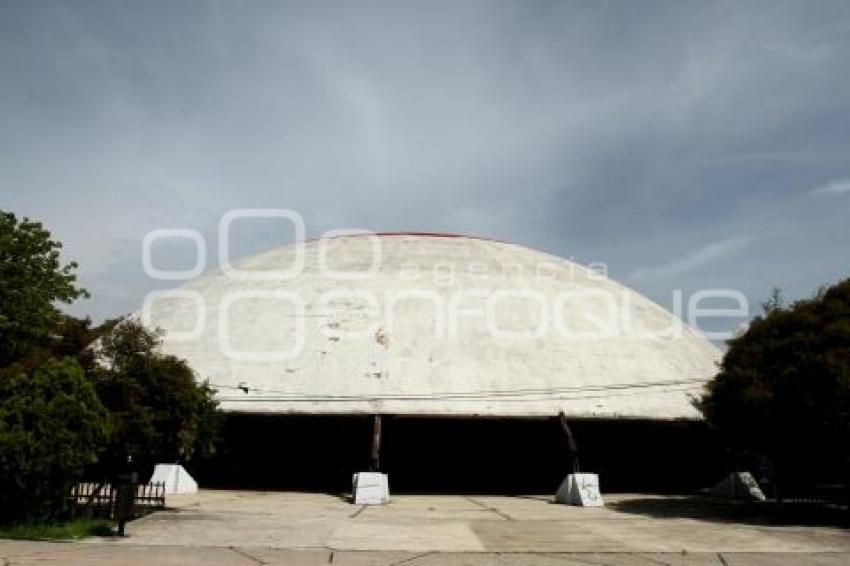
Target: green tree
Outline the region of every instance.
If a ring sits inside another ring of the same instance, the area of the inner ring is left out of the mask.
[[[60,321],[61,315],[55,303],[69,303],[78,298],[88,296],[85,290],[77,287],[75,271],[78,265],[73,262],[63,265],[60,259],[61,243],[51,239],[50,233],[38,222],[32,221],[27,218],[19,219],[11,212],[0,211],[0,368],[28,355],[32,350],[44,345]]]
[[[779,287],[774,287],[771,291],[770,295],[766,301],[762,303],[762,308],[764,313],[767,314],[775,310],[780,310],[785,307],[785,300],[782,292]]]
[[[812,299],[800,301],[786,307],[776,291],[766,305],[764,316],[755,316],[746,333],[730,341],[720,372],[709,385],[702,407],[707,418],[739,453],[762,454],[774,463],[780,482],[795,483],[828,479],[845,479],[850,465],[850,363],[850,278],[820,292]]]
[[[160,336],[133,320],[126,320],[119,323],[108,333],[101,337],[97,345],[97,357],[100,367],[93,372],[99,396],[110,412],[113,432],[109,452],[112,460],[109,464],[114,469],[129,456],[141,466],[162,462],[186,461],[196,457],[207,457],[214,452],[221,415],[213,398],[214,392],[207,383],[198,383],[192,370],[184,360],[159,352]]]
[[[108,413],[99,400],[92,384],[75,360],[68,358],[62,360],[50,359],[31,373],[23,373],[12,367],[0,371],[0,521],[48,520],[62,515],[66,510],[71,487],[81,479],[86,466],[95,462],[108,437],[109,429]]]

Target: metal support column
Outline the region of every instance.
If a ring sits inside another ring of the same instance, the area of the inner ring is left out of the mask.
[[[381,415],[374,415],[373,420],[372,449],[371,447],[371,464],[370,471],[377,472],[380,470],[380,458],[381,436]]]
[[[579,464],[577,443],[569,425],[564,412],[563,411],[558,414],[558,418],[561,427],[566,437],[569,454],[569,461],[570,473],[574,474],[579,472]]]

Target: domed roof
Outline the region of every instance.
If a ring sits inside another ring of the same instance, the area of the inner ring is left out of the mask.
[[[142,320],[165,331],[163,350],[186,359],[202,379],[209,379],[226,411],[325,414],[374,413],[424,415],[550,416],[562,411],[572,417],[676,419],[700,417],[692,402],[716,371],[721,352],[676,317],[639,294],[594,271],[573,262],[518,245],[467,236],[397,233],[374,236],[343,236],[278,248],[205,274],[174,291],[150,297]]]

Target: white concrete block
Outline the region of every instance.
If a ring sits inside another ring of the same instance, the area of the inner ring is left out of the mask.
[[[585,473],[580,473],[576,474],[569,474],[559,487],[555,496],[555,503],[592,507],[599,507],[605,505],[599,487],[599,479],[597,474]]]
[[[388,477],[386,474],[374,472],[361,472],[353,475],[352,498],[354,504],[361,505],[378,505],[388,503],[390,499],[389,490]]]
[[[159,482],[165,483],[165,494],[192,494],[198,492],[198,484],[182,465],[176,464],[156,464],[150,483]]]
[[[765,496],[757,482],[749,471],[737,471],[729,474],[714,486],[707,490],[710,495],[740,499],[744,500],[765,501]]]

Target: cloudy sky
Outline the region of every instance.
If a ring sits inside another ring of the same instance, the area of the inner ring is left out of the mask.
[[[606,262],[613,276],[669,307],[673,289],[738,288],[757,305],[776,284],[794,299],[850,274],[850,2],[711,2],[428,1],[424,2],[119,2],[0,0],[0,207],[43,220],[81,265],[82,280],[94,296],[73,309],[97,318],[136,310],[146,292],[158,286],[141,271],[142,238],[154,228],[192,228],[214,239],[221,214],[234,207],[283,207],[301,211],[312,236],[337,227],[467,232],[518,242],[585,262]],[[274,225],[257,226],[240,237],[240,254],[269,248],[290,238]],[[188,242],[155,248],[160,265],[181,266]]]

